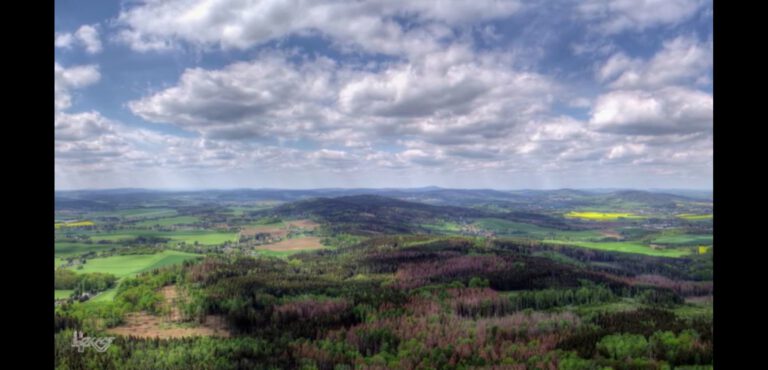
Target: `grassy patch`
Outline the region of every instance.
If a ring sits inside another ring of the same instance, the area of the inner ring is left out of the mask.
[[[675,216],[686,220],[710,220],[714,217],[713,216],[712,214],[679,214]]]
[[[157,219],[147,220],[141,221],[136,223],[135,226],[146,227],[150,227],[158,225],[161,226],[169,226],[176,225],[193,224],[199,222],[200,218],[196,216],[177,216],[175,217],[169,217]]]
[[[78,255],[89,252],[96,251],[101,251],[106,250],[113,248],[120,247],[119,245],[109,244],[88,244],[84,243],[62,242],[55,242],[54,247],[55,257],[64,257]]]
[[[657,244],[689,245],[708,245],[712,244],[713,240],[712,235],[703,235],[681,234],[676,235],[667,235],[656,238],[651,241],[652,243]]]
[[[54,290],[54,295],[55,299],[65,299],[69,297],[74,291],[69,289],[63,290],[65,289],[62,289],[58,290]]]
[[[177,242],[184,242],[187,244],[193,244],[197,241],[200,245],[216,245],[221,244],[227,241],[236,241],[237,237],[237,233],[232,233],[202,230],[189,230],[165,232],[161,231],[141,230],[123,230],[115,233],[101,234],[90,234],[92,241],[106,240],[115,242],[116,241],[131,239],[141,236],[150,237],[149,236],[167,238]]]
[[[91,259],[84,264],[82,269],[72,269],[78,273],[85,273],[100,272],[113,274],[119,278],[133,275],[140,272],[160,267],[178,263],[188,259],[193,259],[201,256],[197,254],[166,250],[159,253],[148,255],[122,255]]]
[[[648,246],[634,242],[595,242],[573,241],[551,240],[544,240],[545,243],[567,245],[601,250],[641,254],[655,256],[672,257],[676,258],[690,254],[690,251],[686,249],[654,249]]]

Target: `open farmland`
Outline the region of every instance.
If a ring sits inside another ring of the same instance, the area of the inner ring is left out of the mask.
[[[316,237],[300,237],[298,238],[285,239],[276,243],[262,245],[255,248],[257,250],[265,250],[279,252],[313,250],[325,248],[320,242],[320,238]]]
[[[646,217],[630,213],[616,212],[579,212],[573,211],[565,214],[565,217],[583,219],[593,221],[614,221],[622,219],[641,219]]]
[[[54,253],[56,258],[79,255],[85,253],[102,251],[120,247],[120,245],[110,244],[85,243],[69,242],[64,242],[56,241],[54,244]]]
[[[139,227],[168,226],[177,225],[193,224],[200,221],[200,218],[196,216],[177,216],[175,217],[167,217],[155,219],[151,219],[138,222],[135,225]]]
[[[672,249],[653,248],[649,245],[646,245],[634,242],[596,242],[574,241],[550,240],[543,240],[544,243],[569,245],[574,246],[600,250],[627,253],[634,253],[652,256],[675,257],[681,257],[692,253],[691,250],[678,248]]]
[[[152,237],[167,238],[176,242],[184,242],[187,244],[193,244],[196,242],[201,245],[216,245],[221,244],[227,241],[235,241],[237,234],[235,233],[201,230],[163,231],[139,230],[122,230],[114,233],[96,233],[90,234],[91,240],[96,242],[104,240],[105,241],[117,242],[132,239],[139,237]]]
[[[137,196],[117,207],[102,199],[99,204],[139,218],[99,217],[93,226],[55,229],[56,318],[62,323],[77,322],[87,332],[116,337],[132,346],[149,341],[189,354],[216,342],[226,354],[235,343],[244,343],[235,356],[248,359],[254,348],[293,354],[313,368],[334,368],[320,348],[345,348],[345,364],[382,365],[377,368],[403,368],[396,363],[386,367],[367,346],[392,349],[411,361],[422,361],[428,353],[416,355],[401,351],[427,335],[446,343],[475,343],[479,327],[490,335],[496,326],[497,337],[482,336],[505,348],[534,348],[535,356],[568,356],[562,363],[577,355],[569,343],[581,343],[596,331],[602,338],[652,326],[651,336],[687,326],[682,320],[697,319],[699,338],[708,338],[712,312],[712,223],[686,221],[677,214],[709,212],[704,206],[680,201],[671,209],[645,193],[630,202],[606,201],[607,195],[578,195],[578,203],[570,204],[556,191],[550,203],[545,192],[511,205],[489,199],[453,201],[462,191],[447,192],[447,205],[419,203],[419,193],[408,194],[409,201],[372,194],[341,196],[335,198],[306,196],[256,211],[244,200],[242,212],[232,212],[238,201],[217,202],[227,193],[200,194],[201,201],[188,193],[172,199],[154,198],[150,203]],[[301,368],[300,363],[269,353],[257,359],[276,368]],[[531,357],[515,352],[508,356],[528,368],[546,368]],[[617,360],[586,353],[589,363],[619,368]],[[61,210],[73,220],[84,220],[88,209]],[[59,341],[69,340],[72,332],[59,331]],[[443,350],[436,343],[424,342],[430,351]],[[696,348],[708,348],[710,339],[700,339]],[[452,368],[438,357],[435,368]],[[494,346],[481,346],[470,351],[477,353]],[[436,312],[448,322],[434,320]],[[217,368],[211,361],[201,368]],[[156,360],[154,368],[166,368]],[[564,217],[568,213],[587,217]],[[151,209],[137,204],[155,204]]]
[[[170,250],[166,250],[155,254],[141,255],[120,255],[103,258],[90,259],[83,265],[82,269],[72,269],[78,273],[87,273],[96,272],[109,273],[119,277],[124,277],[134,275],[140,272],[154,269],[169,265],[180,263],[184,261],[201,257],[201,255]]]
[[[60,222],[58,222],[54,224],[55,229],[68,228],[72,228],[83,227],[94,226],[95,224],[94,222],[85,220],[87,221]]]

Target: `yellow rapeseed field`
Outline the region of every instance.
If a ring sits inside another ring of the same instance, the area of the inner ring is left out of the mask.
[[[564,217],[577,218],[599,221],[609,221],[616,220],[620,218],[628,218],[632,219],[643,218],[642,216],[635,215],[631,213],[615,213],[593,212],[579,212],[571,211],[573,212],[566,213]]]
[[[95,223],[91,221],[85,220],[83,221],[69,222],[65,222],[55,223],[54,228],[59,229],[63,227],[78,227],[91,226],[95,225]]]

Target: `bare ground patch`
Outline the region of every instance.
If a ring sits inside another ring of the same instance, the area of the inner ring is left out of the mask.
[[[319,224],[311,220],[303,219],[304,220],[300,220],[286,221],[286,223],[289,227],[291,226],[300,228],[305,229],[309,231],[311,231],[315,229],[320,226]]]
[[[310,250],[321,249],[325,247],[320,242],[320,237],[302,237],[300,238],[287,239],[276,243],[262,245],[255,248],[258,250],[282,251],[303,250]]]
[[[619,240],[623,240],[625,238],[620,233],[614,230],[609,229],[607,230],[601,230],[601,235],[605,237],[611,238]]]
[[[181,314],[178,307],[179,293],[175,285],[162,287],[160,291],[165,298],[163,306],[168,308],[168,315],[160,316],[150,314],[146,312],[132,313],[127,314],[122,325],[107,330],[108,333],[119,335],[163,339],[196,336],[208,336],[229,337],[230,334],[222,317],[214,315],[208,315],[202,324],[194,322],[182,322]]]

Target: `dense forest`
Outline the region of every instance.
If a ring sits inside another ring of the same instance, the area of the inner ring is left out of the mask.
[[[712,315],[689,314],[682,310],[688,297],[712,296],[711,254],[674,259],[572,248],[515,240],[401,235],[375,237],[345,247],[296,254],[288,259],[266,257],[216,256],[153,270],[121,281],[113,301],[87,304],[72,302],[56,307],[56,368],[145,369],[232,369],[255,368],[347,369],[356,368],[466,369],[470,368],[651,369],[712,364]],[[222,317],[232,336],[159,339],[119,336],[105,353],[71,351],[73,329],[98,334],[121,323],[127,313],[140,311],[162,314],[166,309],[158,289],[172,285],[182,292],[181,315],[189,323],[202,322],[209,316]],[[76,279],[63,273],[56,282],[71,287],[84,284],[109,284],[109,277],[82,275]],[[628,309],[614,309],[625,302],[633,302]]]

